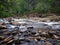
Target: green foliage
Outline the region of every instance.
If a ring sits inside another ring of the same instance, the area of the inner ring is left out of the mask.
[[[34,12],[39,13],[52,13],[50,12],[55,13],[60,13],[60,0],[0,0],[0,17],[6,17],[14,15],[21,15],[21,16],[27,13],[36,13]]]
[[[51,12],[55,13],[59,13],[60,15],[60,0],[53,0],[51,5],[52,7],[52,8]]]
[[[36,11],[42,13],[47,13],[49,10],[51,6],[49,4],[43,3],[38,3],[36,7],[35,8]]]

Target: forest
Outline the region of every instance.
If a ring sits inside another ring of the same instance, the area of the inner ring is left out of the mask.
[[[26,14],[35,13],[40,13],[38,14],[42,13],[40,14],[46,13],[44,14],[49,13],[51,13],[60,14],[60,0],[0,0],[0,17],[4,17],[13,16],[17,15],[22,16]]]

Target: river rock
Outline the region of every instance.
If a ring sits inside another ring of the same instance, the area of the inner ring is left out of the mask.
[[[7,35],[11,33],[9,32],[4,32],[3,34]]]
[[[3,40],[4,38],[4,36],[0,36],[0,40]]]
[[[12,35],[7,38],[3,40],[3,42],[7,42],[13,39],[13,36]]]
[[[58,39],[60,38],[56,35],[54,35],[52,36],[56,39]]]
[[[10,22],[10,24],[16,25],[20,25],[19,24],[18,22]]]
[[[6,29],[6,26],[2,25],[0,25],[0,29]]]
[[[47,41],[46,40],[45,45],[53,45],[53,44]]]
[[[9,44],[10,44],[15,40],[9,40],[11,41],[7,42]]]
[[[2,23],[4,22],[0,22],[0,25],[4,24]]]
[[[41,32],[41,34],[40,35],[44,37],[48,36],[47,35],[47,32]]]

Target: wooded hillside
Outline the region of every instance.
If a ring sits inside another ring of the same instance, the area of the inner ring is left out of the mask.
[[[20,16],[25,14],[34,13],[42,13],[40,14],[44,13],[46,14],[47,13],[55,13],[59,14],[60,12],[60,0],[0,0],[0,17],[6,17],[16,15],[20,15]]]

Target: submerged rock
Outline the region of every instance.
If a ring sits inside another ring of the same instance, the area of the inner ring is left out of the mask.
[[[23,32],[27,31],[27,27],[25,26],[20,26],[19,29],[19,31]]]

